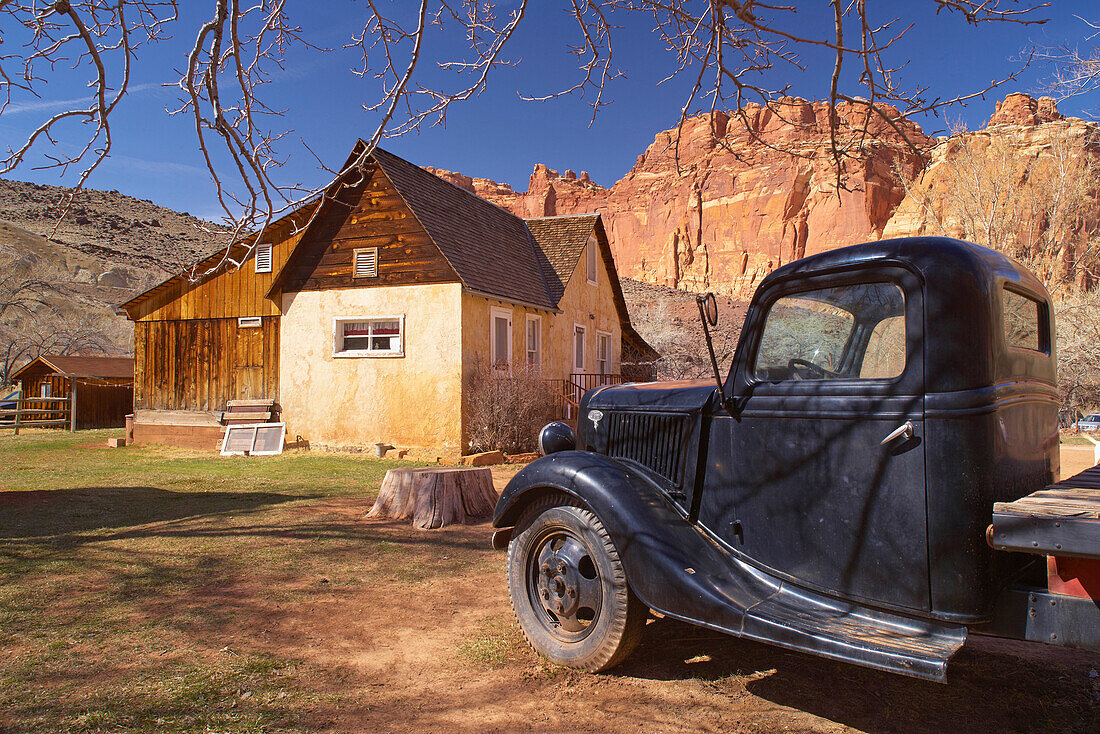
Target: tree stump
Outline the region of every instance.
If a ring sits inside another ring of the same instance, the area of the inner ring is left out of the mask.
[[[486,468],[433,467],[429,468],[405,468],[388,470],[380,488],[377,500],[366,517],[406,519],[411,517],[413,526],[420,529],[433,529],[452,524],[470,524],[492,515],[498,496],[493,486],[491,469]]]

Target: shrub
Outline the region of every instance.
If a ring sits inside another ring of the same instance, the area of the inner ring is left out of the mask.
[[[468,377],[467,403],[468,448],[473,452],[499,450],[509,453],[531,452],[536,448],[538,431],[548,422],[554,419],[558,399],[552,389],[537,373],[518,368],[507,374],[478,365]]]

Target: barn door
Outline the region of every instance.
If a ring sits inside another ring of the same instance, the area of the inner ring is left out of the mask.
[[[233,385],[234,399],[247,399],[266,398],[263,374],[264,354],[264,329],[260,327],[237,327],[236,354]]]

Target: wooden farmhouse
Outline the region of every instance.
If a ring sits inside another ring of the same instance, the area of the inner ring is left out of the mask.
[[[53,410],[71,405],[75,398],[75,423],[68,424],[77,429],[110,428],[124,427],[125,416],[133,411],[135,362],[132,358],[124,357],[42,355],[31,361],[12,375],[12,381],[19,381],[24,407],[31,409]],[[59,399],[69,399],[68,403],[61,405]]]
[[[657,356],[631,326],[604,227],[598,214],[523,220],[393,154],[376,149],[361,172],[267,228],[258,244],[249,238],[195,266],[201,278],[174,277],[122,305],[136,326],[135,440],[214,447],[221,436],[222,412],[230,406],[272,404],[272,412],[287,424],[287,435],[325,446],[367,446],[377,443],[457,454],[468,448],[469,417],[464,410],[464,392],[485,376],[534,372],[558,389],[567,413],[585,388],[621,380],[622,364],[652,361]],[[364,149],[359,141],[349,162]]]

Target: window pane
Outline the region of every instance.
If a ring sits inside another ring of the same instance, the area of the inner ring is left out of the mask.
[[[354,336],[369,336],[370,322],[345,322],[343,325],[343,333],[345,337]]]
[[[897,316],[884,319],[872,330],[859,375],[862,379],[884,379],[899,376],[904,370],[906,350],[906,338],[904,316]]]
[[[1008,345],[1012,347],[1023,348],[1042,352],[1046,351],[1040,325],[1041,304],[1032,298],[1004,289],[1002,294],[1005,335]]]
[[[575,362],[575,369],[579,371],[584,369],[584,346],[585,336],[584,329],[577,327],[575,330],[575,342],[574,346]]]
[[[905,361],[904,295],[898,286],[887,283],[870,283],[824,289],[783,297],[774,304],[768,314],[756,361],[755,372],[758,379],[773,381],[818,379],[885,378],[901,375]]]
[[[345,337],[343,341],[343,349],[347,351],[368,350],[370,345],[370,338],[367,336],[356,336],[354,337]]]
[[[508,352],[508,320],[503,317],[493,317],[494,331],[494,350],[493,361],[495,366],[506,365],[510,363]]]
[[[397,337],[393,336],[373,336],[370,341],[372,351],[373,350],[388,351],[393,351],[397,341]]]
[[[400,333],[400,325],[398,321],[378,321],[372,323],[372,335],[396,335]]]

